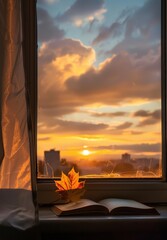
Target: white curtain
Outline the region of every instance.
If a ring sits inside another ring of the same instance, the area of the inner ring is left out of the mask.
[[[28,129],[27,124],[27,111],[25,85],[25,74],[23,64],[22,33],[21,1],[22,0],[0,0],[0,77],[1,85],[0,83],[1,103],[1,121],[0,148],[1,146],[0,155],[1,159],[0,160],[0,226],[10,226],[17,229],[23,230],[31,228],[35,223],[35,209],[32,196],[31,177],[31,165]],[[0,232],[0,239],[3,239]]]

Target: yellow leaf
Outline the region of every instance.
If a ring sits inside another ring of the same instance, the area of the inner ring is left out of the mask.
[[[71,189],[71,182],[68,176],[66,175],[62,172],[62,175],[61,180],[63,183],[65,187],[65,190],[67,190]]]
[[[78,182],[79,178],[79,173],[76,173],[73,167],[72,169],[68,174],[68,176],[71,182],[71,189],[77,189],[78,188],[79,180]]]
[[[65,190],[64,186],[63,186],[61,181],[55,181],[56,187],[60,190],[62,191]]]
[[[71,189],[71,183],[69,178],[67,177],[69,176],[67,176],[62,172],[61,180],[59,181],[55,181],[55,183],[58,189],[61,190],[67,190]]]
[[[85,181],[83,181],[79,182],[79,173],[75,172],[74,168],[73,168],[69,171],[68,176],[62,172],[61,180],[59,181],[55,180],[56,187],[59,189],[55,191],[60,191],[76,189],[82,189],[84,187],[85,183]]]

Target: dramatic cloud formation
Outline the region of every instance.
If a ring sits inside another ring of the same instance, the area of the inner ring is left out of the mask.
[[[79,40],[67,39],[65,39],[51,41],[47,43],[42,44],[39,51],[39,94],[39,107],[46,108],[51,107],[55,109],[58,115],[60,115],[75,112],[79,106],[89,105],[97,103],[110,105],[114,105],[126,102],[133,102],[136,100],[142,100],[160,99],[160,86],[159,82],[161,77],[160,74],[160,49],[155,50],[154,48],[146,49],[141,57],[136,57],[124,51],[111,58],[107,59],[96,68],[92,66],[96,58],[95,51],[90,47],[83,45]],[[73,12],[82,10],[83,14],[100,9],[103,5],[104,1],[91,1],[89,11],[86,4],[84,10],[82,8],[83,1],[77,1],[63,14],[64,18],[68,16]],[[39,9],[39,19],[50,19],[49,15],[44,11]],[[148,8],[147,3],[140,11],[144,11]],[[40,14],[45,16],[40,18]],[[130,12],[126,12],[125,16]],[[56,101],[54,100],[56,96]]]
[[[39,6],[37,10],[38,20],[38,41],[41,42],[50,41],[52,39],[61,39],[64,35],[65,34],[63,30],[59,29],[59,27],[55,24],[53,19],[52,18],[48,13],[47,11],[40,7]]]
[[[86,1],[80,0],[76,0],[72,6],[68,9],[61,15],[59,15],[55,18],[60,22],[66,22],[71,21],[75,23],[79,26],[80,25],[82,24],[83,19],[87,18],[89,21],[93,21],[95,18],[99,18],[106,10],[103,8],[104,2],[104,0],[92,0]]]
[[[79,59],[80,60],[76,61],[75,65],[77,68],[81,65],[79,64],[83,64],[85,65],[81,67],[88,66],[84,68],[83,68],[82,72],[85,72],[92,64],[95,60],[95,51],[90,47],[84,45],[81,41],[67,38],[63,38],[65,39],[49,41],[49,43],[45,43],[40,47],[39,52],[39,62],[40,66],[45,66],[45,64],[49,64],[56,60],[58,58],[71,56],[70,57],[74,56],[72,55],[77,55]],[[79,73],[73,74],[75,75],[79,75],[80,73],[81,75],[80,70]],[[67,69],[63,69],[65,74],[65,70],[69,70]],[[63,67],[66,64],[64,63]],[[42,70],[40,67],[40,71]]]
[[[154,62],[148,63],[143,66],[136,64],[128,53],[121,53],[112,59],[108,59],[97,69],[91,68],[84,74],[80,76],[76,77],[72,77],[66,81],[66,86],[69,92],[73,93],[76,99],[82,97],[90,102],[100,102],[106,104],[116,104],[127,101],[131,101],[139,99],[156,99],[160,98],[160,85],[159,83],[160,79],[160,75],[155,68],[150,65],[154,65]]]
[[[38,136],[40,152],[53,145],[57,144],[61,151],[68,158],[69,151],[77,159],[79,155],[76,149],[86,145],[96,150],[101,150],[95,157],[103,159],[107,154],[116,155],[123,151],[139,153],[144,153],[160,152],[160,125],[161,71],[160,17],[160,5],[157,0],[148,1],[141,7],[132,8],[134,4],[128,3],[129,8],[123,9],[116,0],[109,2],[105,0],[91,0],[59,1],[60,5],[56,3],[59,7],[54,11],[50,5],[46,7],[45,1],[52,4],[53,0],[42,0],[38,11],[38,36],[39,40],[38,61]],[[116,12],[109,18],[110,9],[105,6],[115,6]],[[89,45],[94,38],[94,45]],[[119,151],[110,151],[115,149]]]
[[[64,83],[67,79],[71,77],[80,75],[89,69],[94,61],[95,57],[95,53],[93,49],[89,47],[84,46],[80,41],[69,39],[64,39],[60,41],[55,41],[42,45],[39,51],[39,70],[40,68],[39,77],[40,81],[39,82],[39,107],[52,108],[57,108],[57,113],[61,114],[63,108],[66,112],[64,113],[72,111],[67,109],[69,108],[72,109],[79,105],[83,105],[80,99],[74,99],[74,95],[66,91]]]
[[[95,44],[100,43],[100,42],[105,40],[110,37],[117,37],[119,33],[120,34],[124,34],[124,38],[123,41],[116,46],[116,50],[121,49],[123,50],[128,48],[129,50],[132,46],[135,47],[137,38],[143,43],[143,40],[150,39],[150,40],[155,42],[160,34],[160,22],[161,8],[159,2],[156,0],[148,0],[144,6],[138,9],[134,12],[135,11],[127,11],[122,21],[122,12],[121,15],[118,19],[119,21],[112,23],[112,25],[108,27],[103,27],[99,33],[99,35],[94,39],[93,43]],[[129,39],[132,43],[133,40],[133,44],[134,45],[130,44]]]
[[[105,61],[97,68],[91,67],[96,57],[95,52],[91,47],[86,47],[79,41],[68,39],[63,39],[43,44],[39,51],[39,79],[39,107],[46,108],[54,108],[53,113],[59,115],[75,112],[79,106],[97,103],[112,105],[119,104],[126,101],[132,102],[136,100],[152,100],[160,98],[160,75],[157,79],[158,74],[156,65],[154,61],[149,62],[145,62],[144,66],[137,62],[127,53],[123,53]],[[103,113],[103,116],[113,116],[115,115],[108,113]],[[123,113],[120,113],[116,116],[120,115]]]

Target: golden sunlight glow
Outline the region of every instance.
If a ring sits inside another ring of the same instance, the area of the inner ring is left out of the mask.
[[[88,149],[84,149],[82,152],[82,155],[86,156],[90,155],[90,151]]]
[[[88,54],[84,56],[80,56],[79,54],[67,54],[64,56],[57,57],[50,65],[48,70],[47,68],[47,73],[50,74],[58,76],[59,73],[61,76],[61,83],[62,83],[68,79],[68,78],[76,76],[79,76],[83,74],[88,70],[95,60],[96,58],[95,51],[92,49],[90,49]],[[83,45],[85,48],[86,49],[87,47]]]

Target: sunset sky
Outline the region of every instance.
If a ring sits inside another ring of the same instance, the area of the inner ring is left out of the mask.
[[[120,158],[121,154],[128,151],[133,157],[150,156],[161,157],[161,126],[160,122],[161,106],[160,96],[161,88],[161,46],[161,22],[160,1],[154,0],[142,0],[138,1],[126,0],[38,0],[38,117],[38,158],[43,160],[43,151],[52,149],[61,150],[61,157],[71,160],[79,160],[84,158],[88,160]]]

